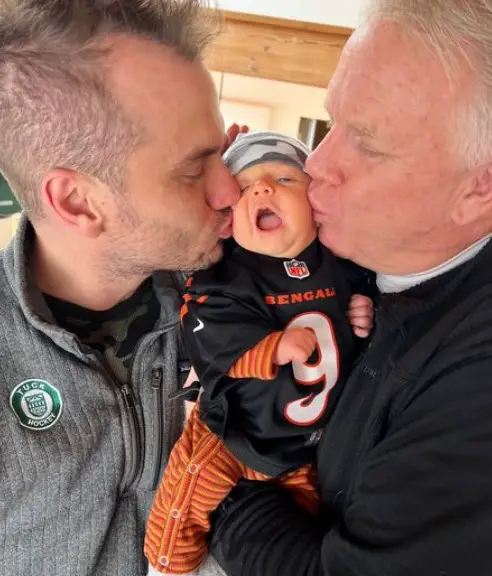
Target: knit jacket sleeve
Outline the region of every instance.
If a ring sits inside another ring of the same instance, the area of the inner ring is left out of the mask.
[[[270,576],[275,573],[293,576],[380,576],[384,574],[401,576],[428,575],[461,576],[467,572],[478,576],[489,576],[491,565],[490,557],[490,527],[492,512],[492,416],[491,358],[481,356],[427,378],[393,421],[389,430],[364,461],[357,476],[351,497],[341,518],[331,517],[326,508],[322,517],[314,518],[297,508],[287,493],[270,484],[248,483],[239,485],[219,509],[211,545],[212,552],[229,576]],[[319,465],[329,466],[330,454],[319,453]]]

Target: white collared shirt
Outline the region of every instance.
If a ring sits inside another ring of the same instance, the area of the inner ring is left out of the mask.
[[[377,286],[382,293],[397,293],[402,292],[447,272],[461,265],[475,257],[487,244],[491,238],[492,234],[489,234],[447,261],[427,271],[406,275],[393,275],[377,274]]]

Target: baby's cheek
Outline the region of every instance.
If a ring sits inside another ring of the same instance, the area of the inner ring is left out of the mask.
[[[302,220],[304,225],[308,225],[312,224],[314,227],[314,221],[313,217],[312,208],[308,200],[307,196],[304,198],[300,199],[297,208],[297,214],[300,220]]]
[[[234,206],[232,209],[233,219],[233,225],[234,229],[238,228],[243,228],[246,222],[247,218],[247,204],[243,196]]]
[[[233,215],[233,237],[238,244],[245,249],[254,252],[261,252],[261,246],[258,244],[259,238],[256,233],[248,214],[246,211],[239,211]]]
[[[240,202],[233,208],[233,235],[236,240],[241,244],[240,240],[246,236],[250,235],[249,229],[250,227],[247,217],[247,213],[244,204]]]

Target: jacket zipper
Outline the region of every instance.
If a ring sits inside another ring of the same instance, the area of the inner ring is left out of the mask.
[[[123,395],[124,403],[127,410],[130,414],[129,422],[130,442],[130,448],[127,452],[127,460],[129,464],[126,467],[123,487],[121,493],[126,493],[137,479],[141,468],[143,464],[143,452],[141,428],[139,422],[135,395],[130,385],[127,384],[123,385],[115,379],[111,373],[106,369],[104,359],[101,354],[94,354],[99,364],[99,371],[120,390]],[[159,465],[154,468],[154,479],[159,474],[162,461],[162,422],[158,431],[159,436],[155,443],[154,454],[160,460]],[[133,356],[128,371],[130,381],[132,381],[133,372],[135,361],[138,352],[143,344],[143,340],[150,340],[149,336],[143,336],[135,347]],[[154,398],[159,397],[160,402],[155,402],[156,406],[153,410],[160,412],[161,423],[162,417],[162,402],[160,398],[159,389],[162,389],[163,377],[163,369],[160,368],[161,373],[157,391],[153,392]],[[152,334],[152,339],[159,337],[178,324],[174,322],[162,329],[156,334]],[[152,379],[154,376],[154,372],[152,372]]]
[[[130,385],[126,384],[122,388],[125,395],[125,404],[130,412],[131,416],[130,434],[131,436],[130,464],[127,479],[124,485],[123,493],[127,492],[137,480],[143,464],[143,447],[141,429],[139,422],[135,399],[135,395]],[[135,361],[143,345],[143,341],[149,340],[149,336],[143,336],[136,344],[134,350],[128,369],[128,379],[131,383],[133,379]]]
[[[155,424],[154,431],[153,456],[152,460],[153,464],[152,485],[152,489],[155,490],[160,479],[160,474],[162,463],[163,420],[162,397],[163,371],[163,367],[152,369],[151,386],[152,390],[154,422]]]
[[[132,436],[131,440],[133,448],[130,470],[124,491],[127,492],[138,479],[144,463],[143,458],[143,446],[141,430],[138,417],[134,394],[130,386],[123,387],[128,391],[129,395],[127,398],[129,402],[128,406],[132,415],[133,426],[130,426]],[[177,325],[177,322],[173,322],[150,336],[148,335],[142,337],[135,347],[134,351],[128,371],[130,382],[133,381],[135,363],[140,354],[141,350],[147,345],[156,338],[161,336]],[[162,445],[163,441],[162,434],[162,401],[160,397],[159,389],[162,390],[163,376],[163,368],[156,368],[162,372],[159,378],[156,382],[158,385],[157,392],[153,392],[154,398],[158,396],[159,400],[153,410],[159,410],[161,417],[159,431],[159,437],[154,445],[154,454],[159,454],[157,458],[162,459]],[[154,476],[160,472],[160,464],[159,469],[154,471]],[[153,379],[154,375],[154,371],[152,371],[151,378]]]
[[[101,374],[111,382],[122,393],[125,406],[127,412],[130,416],[129,420],[130,448],[126,454],[127,460],[129,464],[125,467],[125,473],[123,485],[121,492],[122,494],[126,492],[136,478],[141,459],[141,437],[136,404],[135,396],[131,388],[128,384],[121,384],[111,373],[105,366],[104,357],[100,354],[94,354],[99,364],[98,369]]]
[[[124,484],[123,493],[127,491],[135,480],[138,474],[141,463],[141,436],[136,404],[134,393],[126,383],[121,389],[123,394],[125,405],[131,416],[129,430],[130,428],[130,441],[131,447],[129,451],[129,463],[126,482]]]
[[[144,463],[143,458],[143,446],[141,430],[138,417],[134,394],[130,386],[125,386],[129,393],[129,400],[134,402],[129,405],[132,414],[133,426],[131,426],[133,453],[132,465],[129,466],[130,472],[126,483],[124,492],[128,491],[138,479]],[[148,335],[142,337],[135,347],[134,351],[128,371],[130,381],[133,381],[135,362],[144,346],[144,341],[146,346],[157,337],[159,337],[171,330],[178,323],[173,323],[153,334],[149,337]],[[156,402],[157,407],[153,410],[159,410],[162,419],[162,402],[160,398],[159,389],[162,389],[163,377],[163,368],[156,368],[161,371],[160,381],[155,380],[158,385],[157,392],[153,392],[153,397],[159,397],[159,402]],[[162,458],[161,454],[162,450],[162,429],[163,425],[162,420],[159,428],[159,437],[155,443],[154,454],[159,453],[158,458]],[[154,375],[154,371],[152,371],[151,378],[153,379]],[[154,476],[159,472],[154,470]]]

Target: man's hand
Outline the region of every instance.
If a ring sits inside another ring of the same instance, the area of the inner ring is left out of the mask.
[[[369,298],[360,294],[356,294],[351,297],[347,314],[350,323],[356,336],[360,338],[366,338],[370,333],[373,327],[374,315],[374,308],[373,301]]]
[[[225,135],[224,142],[221,152],[223,155],[227,150],[237,138],[239,134],[245,134],[249,132],[249,127],[244,125],[240,126],[237,124],[232,124],[227,130]]]
[[[317,345],[317,339],[313,330],[309,328],[294,328],[290,330],[286,330],[280,339],[274,357],[274,363],[280,366],[293,362],[306,362],[314,351]]]

